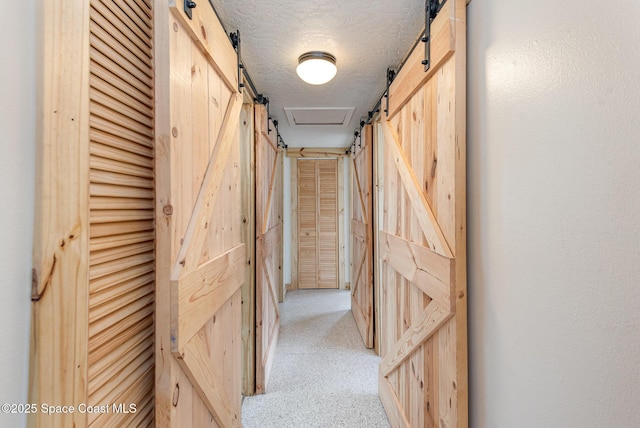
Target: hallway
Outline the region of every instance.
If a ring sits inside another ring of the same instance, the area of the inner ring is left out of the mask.
[[[281,305],[281,329],[274,363],[266,394],[244,398],[242,410],[243,425],[247,428],[258,427],[389,427],[388,421],[378,397],[377,388],[377,372],[380,359],[373,351],[365,348],[350,311],[350,292],[341,290],[318,290],[290,291]]]

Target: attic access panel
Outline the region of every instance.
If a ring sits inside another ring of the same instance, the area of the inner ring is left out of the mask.
[[[323,125],[346,126],[350,123],[355,107],[285,107],[284,109],[289,123],[291,127],[297,126],[316,125]]]

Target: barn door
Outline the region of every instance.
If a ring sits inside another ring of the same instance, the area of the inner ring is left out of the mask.
[[[194,19],[188,19],[180,2],[178,7],[158,7],[156,23],[157,113],[158,160],[156,180],[157,200],[157,332],[156,425],[170,427],[241,426],[241,286],[245,279],[246,254],[241,237],[242,224],[239,135],[239,117],[243,100],[237,92],[237,57],[212,8],[204,2],[191,10]]]
[[[256,393],[265,393],[277,343],[280,324],[278,289],[282,287],[283,282],[282,271],[282,219],[279,208],[283,201],[282,188],[282,170],[281,153],[274,141],[275,131],[269,132],[269,121],[265,106],[255,105],[256,155],[256,357]]]
[[[467,423],[465,182],[465,0],[448,0],[431,26],[431,66],[426,74],[422,62],[425,52],[423,44],[418,45],[390,88],[388,116],[382,119],[384,138],[382,156],[384,160],[384,211],[379,238],[381,273],[382,361],[380,367],[379,388],[381,399],[393,426],[466,427]]]
[[[368,125],[363,128],[362,137],[362,147],[357,147],[352,160],[353,176],[351,195],[352,193],[351,220],[351,292],[352,296],[351,303],[352,313],[366,347],[371,349],[374,345],[373,336],[373,288],[372,221],[372,126]]]

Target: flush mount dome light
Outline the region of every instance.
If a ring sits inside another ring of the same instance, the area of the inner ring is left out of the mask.
[[[299,64],[297,67],[296,71],[299,77],[304,81],[313,85],[319,85],[327,83],[335,76],[337,71],[336,62],[336,58],[332,55],[328,53],[319,51],[312,51],[302,54],[299,58]]]

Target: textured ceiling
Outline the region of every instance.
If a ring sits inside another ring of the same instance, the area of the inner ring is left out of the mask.
[[[258,90],[270,99],[270,115],[278,120],[280,133],[289,147],[346,147],[350,145],[359,122],[374,105],[385,88],[386,68],[398,65],[416,40],[424,26],[424,0],[351,0],[347,1],[327,0],[211,0],[228,33],[240,29],[241,39],[241,54],[248,71]],[[283,107],[356,107],[351,122],[346,126],[303,126],[289,127]],[[300,80],[295,73],[298,56],[310,50],[320,50],[332,53],[337,59],[338,73],[331,82],[320,86],[309,85]]]

